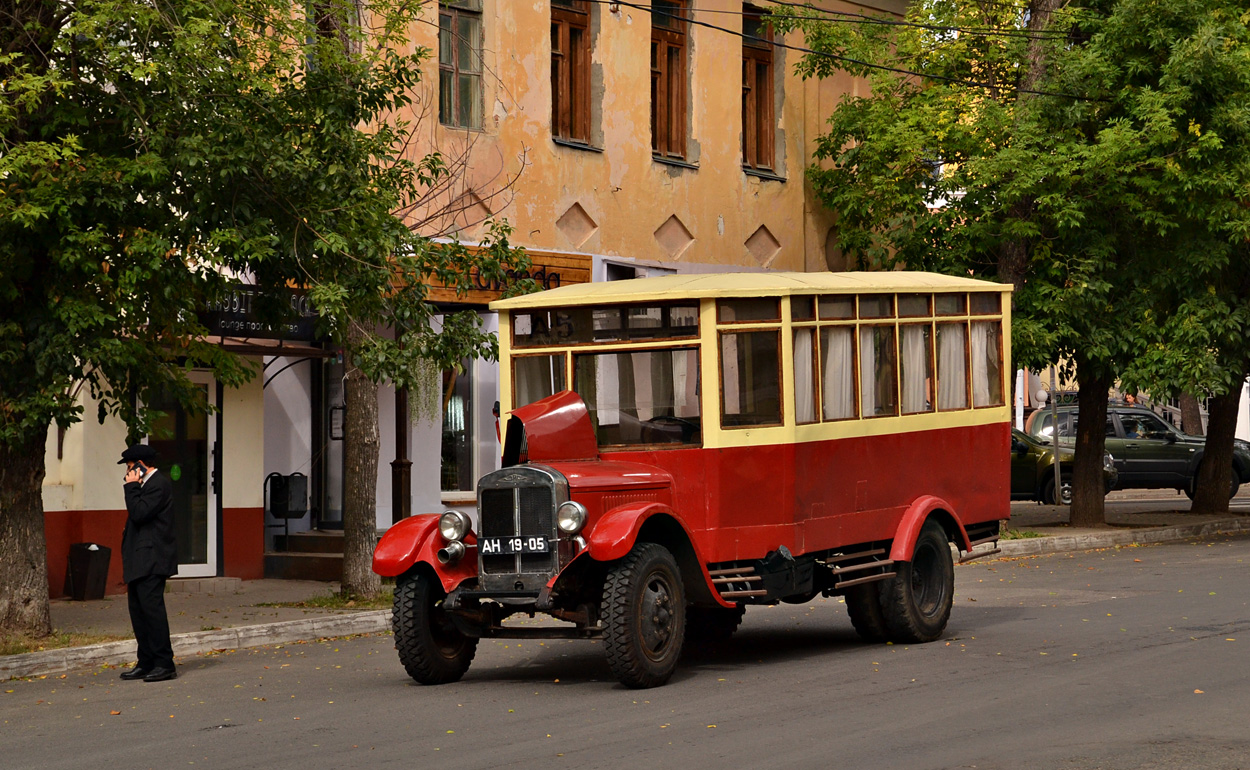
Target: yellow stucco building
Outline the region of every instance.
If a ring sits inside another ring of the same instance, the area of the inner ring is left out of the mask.
[[[419,127],[418,155],[437,149],[459,174],[411,214],[427,233],[476,239],[487,217],[506,218],[515,228],[513,243],[540,252],[571,252],[595,257],[594,280],[611,278],[600,265],[631,261],[679,270],[691,265],[804,271],[846,268],[831,242],[832,217],[813,197],[803,174],[835,103],[867,86],[848,76],[807,83],[793,72],[804,42],[798,33],[775,39],[756,7],[731,0],[658,0],[654,5],[578,0],[443,0],[413,32],[413,44],[430,49],[431,58],[412,119]],[[862,3],[820,2],[818,6],[840,14],[902,14],[901,0],[868,0]]]

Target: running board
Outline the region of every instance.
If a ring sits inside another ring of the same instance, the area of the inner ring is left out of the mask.
[[[763,578],[756,573],[754,566],[726,568],[712,570],[708,573],[721,598],[728,600],[767,596],[769,591],[754,586],[763,584]]]
[[[969,551],[959,559],[958,563],[962,564],[985,557],[995,555],[1001,553],[1001,548],[997,547],[991,549],[978,552]],[[978,541],[975,545],[990,541]]]

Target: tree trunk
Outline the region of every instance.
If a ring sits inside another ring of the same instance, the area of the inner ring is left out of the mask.
[[[1105,425],[1107,416],[1108,392],[1111,381],[1111,376],[1091,376],[1083,373],[1084,367],[1078,362],[1078,401],[1079,415],[1073,474],[1073,501],[1070,514],[1070,524],[1074,527],[1102,527],[1106,525],[1104,504],[1105,486],[1103,466],[1103,457],[1105,450]]]
[[[1202,422],[1198,399],[1192,394],[1184,393],[1179,398],[1181,413],[1181,430],[1188,434],[1198,436],[1206,435]]]
[[[1005,241],[998,250],[997,277],[999,281],[1012,283],[1016,291],[1022,289],[1028,266],[1030,244],[1027,239],[1011,239]],[[1046,42],[1041,34],[1037,34],[1029,43],[1026,50],[1027,65],[1021,77],[1018,89],[1034,91],[1045,75],[1047,52],[1045,48]],[[1025,30],[1030,33],[1040,33],[1046,30],[1055,11],[1064,4],[1065,0],[1031,0],[1028,4],[1028,19]],[[1030,197],[1013,203],[1008,214],[1009,219],[1017,221],[1028,221],[1032,217],[1035,201]],[[1034,94],[1018,93],[1017,104],[1025,103],[1034,98]]]
[[[354,324],[348,336],[345,384],[344,451],[345,455],[343,516],[344,538],[344,555],[341,591],[344,596],[372,596],[380,592],[380,578],[371,569],[373,551],[376,545],[376,497],[379,455],[379,425],[377,387],[350,359],[353,351],[358,349],[365,339],[365,333]]]
[[[1208,430],[1205,450],[1195,478],[1194,496],[1190,511],[1208,513],[1227,512],[1229,508],[1229,491],[1231,482],[1233,447],[1241,393],[1240,383],[1244,381],[1246,374],[1244,369],[1227,394],[1212,397],[1209,402]]]
[[[22,444],[0,444],[0,632],[16,632],[38,637],[46,636],[52,632],[49,603],[47,557],[42,499],[42,486],[45,473],[45,444],[47,428]]]

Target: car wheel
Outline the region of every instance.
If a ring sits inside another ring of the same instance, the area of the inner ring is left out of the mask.
[[[440,583],[429,575],[417,572],[403,576],[395,587],[392,620],[395,646],[406,672],[417,682],[428,685],[451,683],[459,680],[468,669],[474,657],[478,639],[467,636],[457,629],[442,607],[442,602],[446,595]]]
[[[943,529],[936,521],[930,520],[924,524],[917,540],[911,562],[896,563],[896,577],[883,583],[881,589],[884,620],[891,641],[905,643],[929,642],[939,638],[946,626],[953,603],[954,581],[954,566],[949,542]]]
[[[683,644],[685,625],[685,597],[680,573],[672,554],[659,544],[638,543],[608,574],[603,591],[602,610],[606,624],[605,645],[609,666],[622,684],[632,688],[649,688],[665,684],[675,670]]]
[[[1240,483],[1237,470],[1233,468],[1230,475],[1230,479],[1229,500],[1234,499],[1240,488]],[[1193,500],[1195,494],[1198,475],[1196,473],[1190,480],[1190,482],[1183,491],[1189,499]]]
[[[1060,497],[1058,502],[1056,502],[1055,493],[1055,486],[1053,482],[1053,476],[1048,477],[1041,490],[1041,496],[1043,504],[1050,505],[1054,505],[1058,504],[1068,506],[1072,504],[1072,491],[1071,474],[1065,473],[1061,476],[1060,487]]]

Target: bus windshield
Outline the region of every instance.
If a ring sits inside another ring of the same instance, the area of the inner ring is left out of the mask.
[[[700,401],[699,357],[697,347],[633,351],[589,352],[574,355],[574,389],[586,403],[600,446],[621,446],[663,444],[700,444],[702,436]]]

